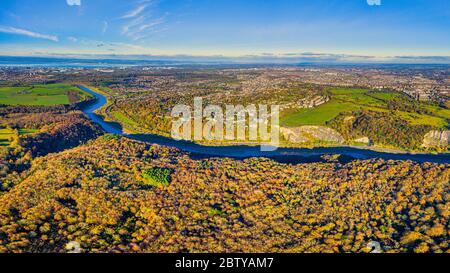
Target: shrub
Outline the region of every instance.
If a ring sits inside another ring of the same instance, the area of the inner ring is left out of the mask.
[[[102,136],[103,140],[106,141],[114,140],[118,140],[122,137],[120,135],[114,134],[106,134]]]
[[[171,175],[173,172],[173,170],[165,168],[155,168],[157,167],[146,170],[142,174],[142,176],[145,184],[151,186],[156,187],[160,187],[169,185],[171,181]]]

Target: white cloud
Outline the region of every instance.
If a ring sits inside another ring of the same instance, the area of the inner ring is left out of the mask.
[[[66,0],[67,4],[70,6],[81,6],[81,0]]]
[[[7,26],[0,26],[0,32],[5,33],[13,34],[31,37],[34,38],[50,40],[56,42],[60,41],[59,40],[57,36],[44,34],[39,33],[30,31],[28,30],[18,28]]]
[[[68,36],[68,40],[72,42],[76,42],[79,40],[75,37],[71,37],[73,36],[69,37]]]
[[[123,19],[133,18],[139,15],[147,8],[148,4],[145,4],[138,6],[134,9],[130,11],[121,17]]]
[[[132,29],[144,23],[144,22],[146,18],[143,16],[141,16],[137,18],[132,20],[132,21],[122,27],[122,34],[126,35],[130,33]]]
[[[159,18],[152,21],[147,23],[148,24],[144,24],[139,27],[139,31],[143,31],[148,29],[152,29],[152,28],[161,24],[165,22],[164,18]]]
[[[157,4],[157,2],[150,0],[141,0],[134,9],[128,12],[119,19],[125,19],[124,23],[121,27],[121,34],[129,38],[134,41],[142,40],[147,38],[159,31],[167,21],[165,19],[168,14],[167,12],[159,18],[156,18],[150,15],[155,13],[153,6]]]
[[[132,20],[127,24],[122,27],[122,31],[121,33],[134,41],[142,40],[160,31],[162,25],[166,23],[165,16],[158,18],[154,19],[150,19],[144,16],[140,16]]]

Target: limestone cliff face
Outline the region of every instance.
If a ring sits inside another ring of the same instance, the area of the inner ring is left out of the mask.
[[[353,140],[353,142],[358,143],[369,145],[373,144],[372,143],[372,141],[367,137],[363,137]]]
[[[321,126],[303,126],[299,127],[281,127],[280,130],[281,133],[287,141],[294,143],[305,143],[317,141],[331,142],[340,143],[338,144],[344,143],[344,138],[337,132],[333,129]]]
[[[443,131],[439,131],[435,130],[431,131],[425,135],[422,146],[428,148],[444,148],[448,149],[448,148],[450,141],[450,130]]]

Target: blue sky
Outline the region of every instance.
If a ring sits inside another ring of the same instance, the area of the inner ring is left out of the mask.
[[[49,0],[41,1],[19,0],[0,0],[0,55],[100,54],[134,54],[211,56],[215,55],[232,56],[284,56],[343,57],[350,59],[367,58],[371,55],[374,60],[397,56],[450,56],[450,1],[446,0],[264,0],[76,0]]]

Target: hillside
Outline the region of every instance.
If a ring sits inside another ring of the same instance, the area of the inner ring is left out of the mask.
[[[0,196],[0,252],[64,252],[65,245],[71,241],[79,242],[84,251],[101,252],[364,252],[369,241],[378,241],[386,252],[449,252],[449,188],[450,170],[448,164],[442,165],[427,163],[421,164],[405,161],[354,161],[347,164],[331,163],[316,163],[293,165],[280,164],[268,159],[249,159],[242,161],[224,158],[220,159],[195,160],[177,150],[142,143],[110,135],[106,135],[77,148],[35,159],[30,169],[18,177],[19,183]]]
[[[0,107],[0,192],[8,190],[20,181],[17,175],[28,169],[33,158],[75,147],[101,135],[103,131],[97,124],[93,123],[81,112],[72,106],[11,106],[9,107]]]
[[[171,136],[172,122],[171,111],[174,106],[181,104],[192,106],[195,97],[202,97],[204,105],[212,104],[221,106],[225,112],[225,105],[280,105],[280,125],[282,130],[291,132],[290,136],[282,135],[283,141],[282,146],[299,147],[342,146],[374,146],[378,148],[388,148],[398,150],[428,152],[448,152],[449,144],[443,142],[438,146],[424,145],[425,136],[432,131],[448,134],[450,111],[443,103],[418,100],[404,92],[400,92],[390,89],[341,87],[330,85],[309,84],[299,81],[297,77],[286,75],[279,71],[269,70],[266,76],[250,74],[227,75],[225,71],[184,71],[183,75],[174,72],[167,75],[156,75],[141,77],[130,77],[136,81],[135,86],[119,82],[106,82],[96,87],[110,94],[111,102],[105,114],[108,118],[119,123],[130,132],[148,133],[165,136]],[[321,130],[334,129],[333,135],[338,133],[340,142],[326,136],[309,138],[305,135],[292,133],[311,129],[310,125],[320,127],[313,135],[321,135]],[[200,143],[207,145],[227,145],[226,141],[205,141]],[[247,139],[233,142],[252,142]],[[358,139],[369,139],[362,144]]]

